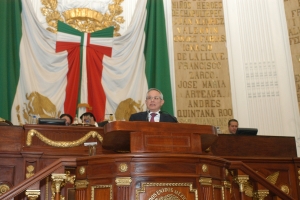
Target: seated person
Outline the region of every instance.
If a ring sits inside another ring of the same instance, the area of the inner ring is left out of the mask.
[[[60,117],[60,119],[65,119],[66,120],[66,124],[67,126],[73,123],[73,117],[71,115],[67,114],[62,114]]]
[[[230,134],[236,134],[238,127],[238,121],[235,119],[230,119],[228,122],[228,130]]]
[[[136,113],[131,115],[129,119],[129,121],[141,121],[160,122],[178,122],[176,118],[173,116],[167,113],[160,111],[160,109],[164,103],[163,96],[163,95],[160,90],[159,90],[155,88],[150,88],[152,89],[149,89],[146,95],[146,99],[145,102],[147,107],[147,111]]]
[[[98,122],[97,124],[96,119],[94,115],[90,112],[85,112],[87,113],[83,113],[80,117],[81,120],[83,124],[88,124],[93,125],[97,127],[98,127]]]

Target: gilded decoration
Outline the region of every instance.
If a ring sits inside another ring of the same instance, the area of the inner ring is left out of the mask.
[[[142,111],[143,109],[144,104],[139,100],[138,102],[134,101],[131,97],[120,102],[116,110],[115,115],[116,120],[124,120],[128,121],[131,115],[131,114]]]
[[[44,188],[49,188],[49,182],[50,176],[47,176],[46,179],[46,187]],[[49,190],[46,190],[45,193],[45,200],[48,200],[49,192]]]
[[[76,180],[75,184],[75,188],[77,189],[82,188],[87,188],[89,184],[90,183],[86,180]]]
[[[269,192],[268,190],[258,190],[258,191],[254,193],[254,195],[255,199],[262,200],[266,197],[268,196]]]
[[[60,12],[57,10],[59,0],[41,0],[44,7],[41,8],[41,13],[46,17],[46,21],[48,25],[47,30],[56,33],[57,31],[57,24],[59,20],[65,23],[82,32],[90,33],[107,28],[114,25],[114,36],[120,36],[119,29],[120,31],[120,24],[124,23],[125,21],[123,17],[118,15],[123,14],[123,9],[121,3],[125,0],[113,0],[113,4],[108,4],[108,9],[106,13],[102,13],[96,10],[89,8],[74,8]]]
[[[25,194],[29,200],[36,200],[40,195],[40,190],[26,190]]]
[[[267,180],[274,185],[275,185],[279,176],[279,171],[276,172],[268,176],[266,179]]]
[[[91,186],[91,200],[95,200],[95,189],[101,188],[99,189],[108,188],[110,192],[110,195],[109,200],[112,200],[113,198],[113,196],[112,185],[94,185],[96,186]]]
[[[65,186],[66,183],[69,183],[74,184],[75,180],[75,175],[71,176],[69,171],[65,171],[67,172],[64,174],[55,173],[51,174],[52,183],[51,188],[52,195],[51,199],[54,199],[56,193],[60,193],[61,188]],[[62,196],[59,198],[63,199],[66,198]]]
[[[214,190],[218,190],[221,191],[222,196],[222,200],[225,200],[225,197],[224,186],[220,185],[212,185],[213,190],[212,194],[215,194],[217,192]],[[214,197],[213,199],[215,199]]]
[[[252,184],[248,181],[244,183],[243,186],[244,191],[246,196],[251,197],[255,196],[254,195],[254,189]]]
[[[44,96],[37,92],[33,92],[29,94],[27,92],[26,95],[26,101],[23,106],[17,105],[16,108],[17,115],[18,121],[20,125],[27,124],[32,124],[31,120],[32,116],[37,116],[41,118],[55,118],[60,116],[62,111],[58,111],[58,110],[55,105],[48,97]],[[21,121],[21,117],[22,115],[25,121],[23,122]]]
[[[103,138],[99,133],[95,131],[91,131],[86,134],[86,135],[79,139],[74,141],[54,141],[44,136],[39,132],[33,129],[31,129],[27,134],[27,138],[26,142],[27,146],[31,146],[33,136],[35,136],[39,138],[40,140],[49,145],[55,147],[65,148],[78,146],[82,144],[87,141],[90,137],[96,138],[97,137],[102,144]]]
[[[229,173],[228,169],[225,169],[225,175],[228,176],[229,174]]]
[[[199,183],[202,185],[212,185],[212,178],[206,178],[202,177],[199,179]]]
[[[195,199],[193,200],[198,200],[198,194],[197,189],[193,189],[193,187],[192,183],[161,183],[149,182],[145,182],[141,184],[141,188],[136,189],[136,200],[140,200],[140,193],[145,193],[147,187],[160,187],[164,188],[166,187],[170,188],[177,187],[188,187],[189,192],[194,193],[195,197]],[[165,197],[167,196],[165,196],[161,199],[170,199]],[[171,199],[173,199],[172,197]]]
[[[26,168],[27,174],[26,172],[26,177],[27,179],[34,175],[35,173],[34,174],[34,169],[35,169],[33,165],[28,165]]]
[[[125,163],[121,163],[119,166],[119,171],[122,172],[126,172],[128,169],[128,165]]]
[[[117,186],[130,186],[130,185],[132,181],[131,177],[117,177],[115,181]]]
[[[228,181],[224,181],[223,184],[225,189],[229,189],[231,194],[231,183]]]
[[[289,194],[290,190],[288,186],[286,185],[281,185],[280,189],[284,192],[284,193]]]
[[[254,188],[252,184],[249,182],[249,178],[248,175],[240,175],[236,177],[235,176],[234,180],[238,185],[239,183],[240,191],[241,192],[245,192],[245,195],[249,197],[257,197],[257,195],[265,196],[263,191],[260,191],[260,193],[254,192]],[[280,174],[280,172],[278,171],[271,174],[267,177],[266,178],[271,184],[275,185],[277,181]],[[285,185],[281,185],[280,189],[287,194],[289,194],[289,187]],[[233,174],[233,171],[230,172]]]
[[[235,177],[234,180],[239,186],[240,193],[241,192],[243,192],[248,189],[249,186],[250,188],[250,184],[248,183],[249,177],[248,175],[239,175]],[[253,191],[253,187],[252,190],[250,191]]]
[[[9,186],[5,184],[1,184],[0,187],[0,196],[10,190],[10,187]]]
[[[5,122],[5,119],[4,119],[0,117],[0,122]]]
[[[79,174],[81,175],[85,174],[85,167],[81,166],[79,169]]]
[[[206,173],[208,170],[208,166],[205,164],[203,164],[202,167],[202,171]]]

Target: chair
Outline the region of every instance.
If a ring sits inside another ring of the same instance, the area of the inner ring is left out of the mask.
[[[11,122],[0,117],[0,126],[12,126],[13,124]]]

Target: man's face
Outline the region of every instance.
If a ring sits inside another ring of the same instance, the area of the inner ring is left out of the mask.
[[[68,116],[64,116],[61,118],[66,120],[66,125],[70,125],[71,124],[71,120]]]
[[[238,122],[233,121],[229,123],[231,124],[228,126],[229,133],[234,134],[236,134],[236,132],[238,128]]]
[[[95,123],[94,118],[92,116],[86,115],[88,116],[83,116],[82,120],[84,124],[89,124],[94,125]]]
[[[149,91],[146,97],[146,101],[145,102],[148,110],[150,110],[150,112],[155,112],[159,111],[161,107],[164,103],[164,99],[163,101],[160,97],[160,93],[159,92],[155,90],[151,90],[150,93]]]

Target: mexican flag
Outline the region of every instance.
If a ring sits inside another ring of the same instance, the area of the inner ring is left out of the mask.
[[[29,123],[30,116],[35,115],[39,117],[58,117],[63,113],[68,113],[74,116],[86,111],[93,112],[97,121],[101,121],[111,116],[116,120],[127,120],[132,113],[146,110],[145,103],[145,98],[148,88],[158,88],[164,94],[165,104],[162,110],[172,114],[174,110],[175,101],[171,83],[173,70],[169,63],[170,51],[167,40],[165,17],[164,11],[165,7],[163,0],[138,0],[132,19],[126,31],[120,37],[113,37],[111,27],[100,31],[89,34],[73,30],[66,24],[59,22],[57,33],[52,33],[45,28],[38,18],[32,1],[24,0],[2,0],[0,3],[1,27],[5,27],[0,32],[1,47],[0,54],[0,91],[3,95],[0,99],[0,117],[10,120],[14,125]],[[77,105],[87,105],[79,109]],[[73,45],[74,49],[65,45]]]

